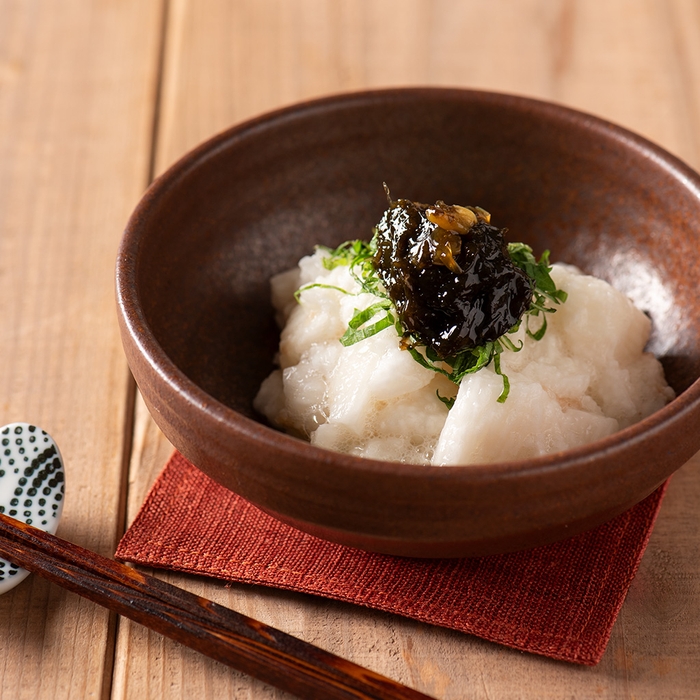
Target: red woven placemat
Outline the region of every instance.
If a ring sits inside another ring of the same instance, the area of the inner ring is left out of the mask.
[[[595,530],[558,543],[518,553],[469,559],[420,560],[373,554],[326,542],[279,522],[211,480],[176,452],[159,476],[135,520],[115,552],[118,559],[234,581],[284,588],[354,603],[460,631],[518,649],[576,663],[594,665],[603,654],[615,620],[638,567],[663,496],[664,486],[627,512]]]

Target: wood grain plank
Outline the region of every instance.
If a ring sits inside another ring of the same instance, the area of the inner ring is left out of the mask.
[[[700,22],[697,3],[692,0],[241,0],[232,4],[210,0],[170,0],[163,96],[156,164],[159,172],[197,143],[229,125],[278,106],[321,95],[360,88],[418,84],[453,85],[518,93],[562,102],[618,122],[663,145],[692,164],[699,165]],[[700,681],[700,570],[696,557],[700,534],[696,516],[700,502],[700,457],[696,457],[674,477],[648,550],[614,631],[607,654],[597,668],[580,668],[512,651],[474,638],[338,603],[290,593],[237,585],[231,586],[176,574],[160,574],[164,578],[439,698],[642,698],[666,700],[695,697]],[[201,697],[274,698],[289,697],[204,659],[127,622],[120,627],[114,697],[120,699]],[[131,471],[129,514],[132,519],[171,449],[141,405]]]
[[[127,370],[118,336],[113,289],[113,268],[120,231],[147,181],[159,35],[160,1],[101,2],[34,0],[0,0],[0,318],[0,417],[3,423],[20,420],[37,423],[50,432],[59,444],[66,464],[67,499],[59,534],[90,549],[111,555],[118,533],[124,422],[127,409]],[[107,613],[32,576],[0,600],[0,696],[8,698],[51,698],[100,697],[111,682],[113,635]]]

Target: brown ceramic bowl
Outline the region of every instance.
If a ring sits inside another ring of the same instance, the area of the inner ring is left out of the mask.
[[[700,448],[700,263],[700,177],[671,155],[641,138],[602,120],[558,106],[513,96],[449,89],[400,89],[332,97],[275,112],[225,131],[185,156],[151,186],[128,223],[117,261],[117,298],[123,342],[130,367],[154,419],[176,448],[207,474],[277,518],[323,538],[369,550],[412,556],[461,556],[497,553],[552,542],[598,525],[645,498]],[[268,427],[252,408],[252,399],[273,365],[278,338],[269,297],[268,278],[291,266],[317,244],[335,245],[349,238],[369,237],[385,206],[384,180],[396,196],[420,200],[480,204],[510,229],[510,236],[612,282],[652,316],[654,327],[650,348],[660,357],[677,399],[644,421],[589,446],[528,461],[440,468],[365,460],[322,450]]]

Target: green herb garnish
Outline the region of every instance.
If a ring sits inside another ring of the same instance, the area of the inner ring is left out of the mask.
[[[395,318],[391,311],[392,305],[390,300],[386,298],[362,310],[355,309],[353,316],[348,325],[348,329],[340,339],[341,344],[345,346],[349,346],[374,335],[379,332],[390,326],[395,325]],[[385,312],[384,316],[372,324],[367,326],[363,325],[382,312]]]

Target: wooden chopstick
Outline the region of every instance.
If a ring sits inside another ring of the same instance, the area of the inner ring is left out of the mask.
[[[65,588],[236,669],[304,699],[427,700],[428,696],[253,619],[142,573],[130,567],[87,550],[0,513],[0,556]]]

